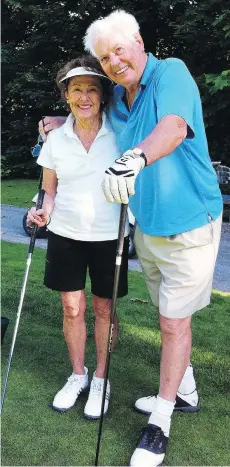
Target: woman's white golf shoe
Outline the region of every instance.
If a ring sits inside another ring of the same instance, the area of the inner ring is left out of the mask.
[[[68,379],[67,382],[62,389],[58,392],[54,398],[52,405],[53,409],[61,412],[65,412],[69,410],[69,409],[73,407],[80,393],[86,391],[88,388],[88,369],[84,366],[85,375],[77,375],[73,373]]]
[[[88,400],[85,406],[84,413],[85,417],[91,419],[96,419],[100,418],[102,401],[103,391],[104,380],[105,379],[96,377],[94,372],[94,375],[91,383],[89,395]],[[110,385],[109,380],[107,383],[105,403],[104,409],[104,413],[105,415],[108,409],[110,396]]]

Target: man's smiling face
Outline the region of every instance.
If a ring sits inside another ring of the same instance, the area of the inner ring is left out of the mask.
[[[97,40],[94,45],[94,49],[97,56],[104,71],[112,81],[125,87],[134,86],[138,86],[146,64],[146,55],[144,52],[144,45],[141,37],[138,33],[132,41],[120,34],[115,35],[111,34],[109,37],[106,35]]]

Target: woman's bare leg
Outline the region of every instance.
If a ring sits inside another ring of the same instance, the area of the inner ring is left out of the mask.
[[[95,312],[95,337],[97,358],[96,377],[100,378],[104,378],[106,361],[108,340],[108,336],[110,324],[111,299],[106,299],[98,297],[93,295],[92,299],[94,312]],[[117,339],[118,329],[118,320],[116,315],[115,317],[113,333],[113,348]]]
[[[70,359],[72,364],[74,374],[84,375],[84,361],[86,338],[86,328],[84,315],[86,310],[86,299],[84,289],[79,291],[69,292],[61,292],[61,299],[64,313],[63,328],[64,336],[68,347]]]

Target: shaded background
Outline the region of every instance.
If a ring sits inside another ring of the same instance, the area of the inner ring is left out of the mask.
[[[64,0],[60,1],[46,0],[42,1],[24,0],[14,1],[6,0],[2,6],[2,115],[3,119],[2,130],[2,177],[30,177],[37,176],[36,165],[31,157],[30,149],[37,141],[37,124],[42,115],[64,115],[63,103],[55,84],[56,72],[63,63],[75,57],[76,53],[83,53],[82,37],[91,22],[101,16],[108,15],[113,9],[122,8],[134,14],[141,27],[141,31],[146,47],[146,51],[150,51],[159,58],[174,56],[183,59],[197,81],[201,93],[210,152],[212,160],[221,160],[225,165],[230,165],[230,134],[229,130],[230,114],[229,102],[230,98],[230,11],[228,1],[212,0],[129,0],[111,1],[88,0],[82,1]]]

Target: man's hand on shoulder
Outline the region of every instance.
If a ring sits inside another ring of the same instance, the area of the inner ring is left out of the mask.
[[[52,117],[46,116],[44,119],[39,121],[39,132],[44,142],[45,140],[46,142],[46,136],[48,132],[58,128],[62,126],[65,122],[67,117],[58,116],[56,117]]]

